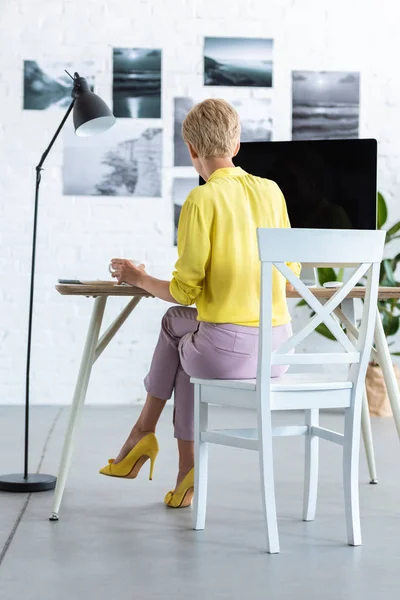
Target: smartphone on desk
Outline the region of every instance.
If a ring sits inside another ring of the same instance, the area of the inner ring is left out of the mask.
[[[64,279],[58,279],[58,284],[80,285],[99,286],[97,285],[106,286],[117,286],[116,282],[112,280],[88,280],[82,279],[84,280]],[[123,283],[119,285],[126,285]]]

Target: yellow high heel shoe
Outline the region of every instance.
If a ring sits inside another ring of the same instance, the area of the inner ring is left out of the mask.
[[[180,508],[187,507],[191,505],[194,492],[194,468],[192,468],[186,475],[183,480],[178,487],[173,491],[169,491],[166,495],[164,499],[164,503],[168,506],[172,508]]]
[[[109,459],[108,464],[99,471],[99,473],[107,476],[127,478],[132,479],[136,478],[140,470],[145,462],[149,459],[151,460],[150,467],[149,479],[152,480],[155,460],[159,450],[158,442],[155,434],[149,433],[142,438],[133,448],[124,459],[116,464],[114,463],[114,459]]]

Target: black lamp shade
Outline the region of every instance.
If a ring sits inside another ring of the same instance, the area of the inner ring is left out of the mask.
[[[104,132],[110,128],[115,124],[116,120],[113,114],[104,101],[90,90],[84,78],[79,78],[79,87],[76,91],[75,98],[75,102],[73,110],[73,118],[75,131],[76,135],[84,137],[93,135]]]

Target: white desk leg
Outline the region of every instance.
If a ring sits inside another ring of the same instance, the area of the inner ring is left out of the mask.
[[[49,519],[52,521],[58,521],[58,514],[69,470],[71,463],[74,443],[85,399],[95,355],[97,345],[107,297],[100,297],[95,298],[94,305],[88,330],[73,398],[67,431],[65,437],[54,496],[52,513]]]
[[[393,369],[393,365],[381,319],[378,308],[375,329],[375,344],[377,352],[377,361],[382,370],[389,399],[391,406],[396,427],[399,438],[400,438],[400,394],[395,374]]]
[[[367,395],[364,386],[364,392],[362,401],[361,426],[363,439],[369,471],[370,481],[371,485],[378,483],[377,476],[372,434],[371,423],[368,404]],[[353,324],[355,324],[355,302],[353,298],[352,300],[345,300],[342,305],[343,311]],[[356,338],[348,329],[347,334],[350,340],[354,343],[356,343]]]

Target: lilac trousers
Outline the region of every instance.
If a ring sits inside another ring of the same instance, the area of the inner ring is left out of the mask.
[[[168,309],[162,320],[162,327],[149,372],[144,381],[146,390],[151,395],[163,400],[169,400],[174,392],[174,423],[175,437],[182,440],[190,441],[194,440],[194,385],[190,383],[190,377],[217,379],[249,379],[256,378],[258,346],[258,328],[228,324],[216,324],[197,321],[197,310],[189,307],[175,306]],[[292,335],[291,323],[273,328],[273,348],[278,347]],[[274,365],[270,376],[277,377],[284,374],[288,367],[284,365]]]

